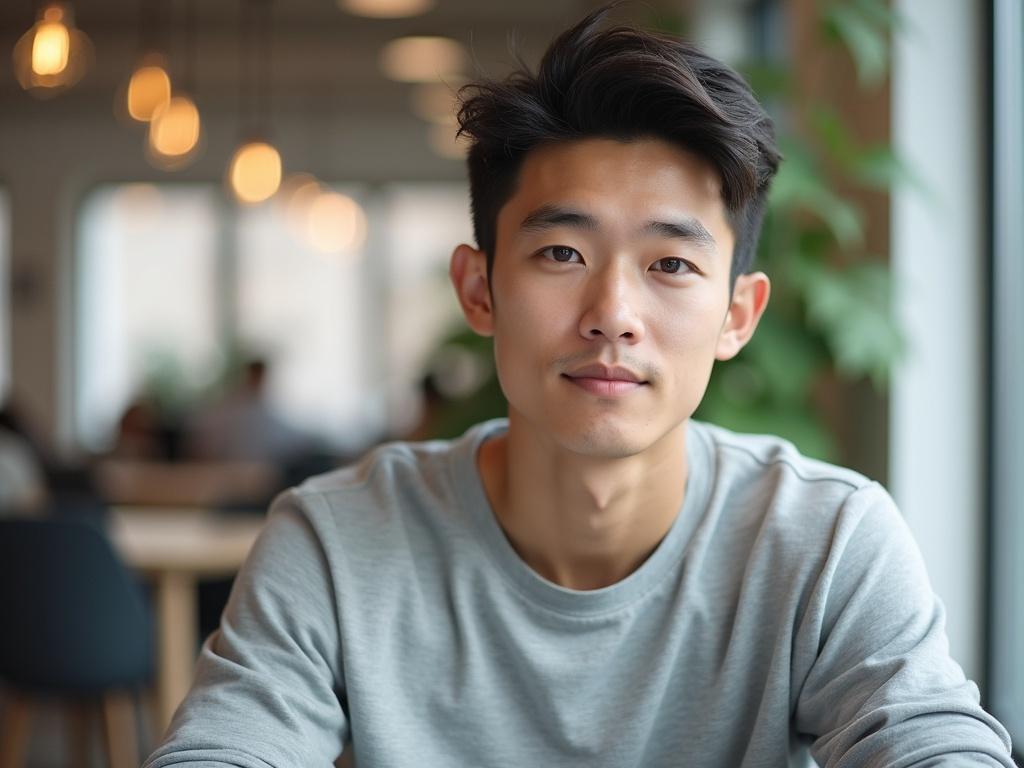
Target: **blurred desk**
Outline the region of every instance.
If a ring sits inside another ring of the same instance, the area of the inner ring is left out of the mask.
[[[114,507],[111,512],[109,534],[125,563],[153,581],[156,588],[157,681],[158,727],[162,733],[191,685],[194,667],[197,626],[197,583],[200,578],[231,576],[239,570],[264,524],[265,516],[259,513],[220,515],[200,509]]]
[[[129,507],[146,506],[159,506],[208,508],[220,505],[244,503],[263,504],[279,489],[281,481],[281,469],[265,462],[237,461],[207,462],[168,462],[106,459],[97,463],[94,473],[102,497],[112,504]]]

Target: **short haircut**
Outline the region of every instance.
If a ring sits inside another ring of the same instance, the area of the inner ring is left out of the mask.
[[[729,67],[682,40],[669,35],[620,26],[605,28],[603,21],[615,3],[590,14],[551,43],[535,75],[525,65],[502,80],[479,80],[460,89],[459,134],[471,138],[468,166],[473,225],[478,248],[486,253],[489,281],[493,268],[498,212],[515,191],[520,168],[528,152],[542,145],[592,138],[607,138],[625,141],[647,138],[661,139],[692,152],[709,162],[720,175],[723,200],[735,239],[730,282],[750,270],[756,250],[769,185],[781,159],[775,141],[773,123],[742,77]]]

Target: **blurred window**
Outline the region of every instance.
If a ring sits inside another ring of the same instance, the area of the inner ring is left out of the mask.
[[[385,410],[374,389],[376,371],[367,361],[375,319],[367,273],[368,254],[365,243],[331,250],[347,238],[359,239],[357,233],[330,230],[343,216],[327,216],[327,230],[317,236],[324,251],[289,222],[288,210],[280,204],[238,210],[234,232],[238,262],[236,283],[238,339],[242,349],[263,355],[271,364],[269,397],[292,424],[337,444],[357,443],[375,424]],[[366,208],[365,193],[357,189],[336,187],[331,190]]]
[[[167,399],[205,385],[220,366],[223,352],[217,328],[218,194],[207,185],[175,184],[171,185],[127,184],[100,188],[86,198],[81,213],[76,290],[75,350],[76,354],[75,405],[76,432],[83,447],[98,451],[110,446],[117,421],[128,404],[145,390]]]
[[[387,368],[394,373],[390,384],[394,416],[399,427],[410,427],[419,407],[419,381],[441,342],[455,330],[466,327],[448,275],[448,267],[453,248],[460,243],[474,244],[469,208],[468,189],[464,184],[394,184],[385,188],[382,195],[388,222],[385,250],[388,255],[386,276],[388,353]]]
[[[120,413],[143,391],[154,393],[171,404],[193,402],[214,385],[235,352],[258,354],[270,362],[268,396],[285,418],[339,451],[356,450],[381,437],[402,431],[415,421],[421,370],[442,338],[451,332],[461,316],[445,275],[452,247],[460,241],[472,242],[467,190],[463,183],[396,183],[376,187],[344,185],[323,188],[342,209],[324,208],[318,217],[310,217],[308,198],[299,208],[284,199],[253,208],[235,208],[216,185],[128,184],[100,188],[89,195],[82,207],[78,259],[76,422],[80,443],[97,452],[111,446]],[[353,200],[366,220],[355,219],[355,233],[340,225]]]
[[[1020,257],[1024,238],[1024,8],[1018,0],[998,0],[994,3],[993,86],[993,184],[992,387],[992,529],[990,539],[992,548],[989,681],[991,710],[1008,727],[1018,753],[1024,740],[1024,655],[1021,644],[1024,633],[1024,473],[1024,309],[1019,298],[1024,294],[1024,266]]]

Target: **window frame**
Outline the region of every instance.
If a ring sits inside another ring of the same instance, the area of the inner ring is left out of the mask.
[[[1024,692],[1014,686],[1024,684],[1024,662],[1014,644],[1020,640],[1016,629],[1024,624],[1024,565],[1020,565],[1019,553],[1024,542],[1024,510],[1012,508],[1024,495],[1024,472],[1013,464],[1024,458],[1024,404],[1019,393],[1024,392],[1024,344],[1014,344],[1024,327],[1024,310],[1017,299],[1024,288],[1024,268],[1019,251],[1024,239],[1024,149],[1024,9],[1018,0],[994,0],[989,6],[990,53],[989,94],[990,143],[989,156],[989,305],[988,492],[988,536],[987,707],[1008,729],[1014,744],[1014,759],[1024,761]]]

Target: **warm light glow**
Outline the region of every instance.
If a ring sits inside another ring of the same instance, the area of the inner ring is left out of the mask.
[[[198,110],[192,99],[184,95],[178,95],[154,112],[149,128],[149,147],[156,156],[170,159],[187,157],[197,146],[200,138],[200,118]]]
[[[440,156],[449,159],[464,160],[470,145],[470,140],[464,136],[456,138],[457,129],[449,125],[438,124],[430,126],[428,140],[433,151]]]
[[[457,76],[465,68],[467,57],[462,46],[457,42],[449,38],[439,37],[413,37],[397,38],[387,44],[382,51],[380,63],[383,71],[389,78],[404,82],[435,82]]]
[[[412,107],[415,114],[419,117],[430,122],[444,125],[453,126],[457,123],[456,116],[458,104],[457,95],[457,86],[445,83],[418,84],[412,94]]]
[[[64,16],[63,9],[58,6],[51,6],[44,11],[43,21],[37,25],[32,48],[32,69],[37,75],[44,76],[56,75],[64,71],[68,64],[70,48],[70,32],[63,22]]]
[[[163,194],[155,184],[147,183],[129,183],[119,186],[115,194],[115,204],[125,215],[136,218],[148,217],[157,218],[163,209]]]
[[[293,236],[299,239],[306,239],[308,232],[308,222],[309,212],[313,202],[317,199],[323,190],[322,186],[313,175],[306,173],[296,173],[290,175],[282,184],[278,197],[281,213],[284,217],[286,225]]]
[[[230,184],[236,196],[241,202],[251,204],[262,202],[270,198],[278,190],[281,180],[281,162],[280,155],[274,147],[264,142],[251,142],[244,145],[237,150],[231,162],[229,173]]]
[[[324,192],[317,197],[310,206],[307,223],[307,235],[310,243],[315,249],[327,253],[334,253],[353,250],[364,244],[366,233],[366,217],[361,207],[350,197],[334,192]]]
[[[436,0],[338,0],[338,6],[343,10],[356,15],[374,18],[396,18],[416,16],[424,13],[434,7]]]
[[[130,79],[127,91],[127,112],[133,119],[144,122],[152,119],[156,111],[171,100],[171,82],[163,63],[154,59],[137,67]]]
[[[14,72],[22,88],[44,98],[51,96],[77,83],[88,69],[92,56],[92,46],[87,36],[75,27],[70,7],[63,3],[50,3],[42,12],[33,26],[17,40],[13,52]]]

